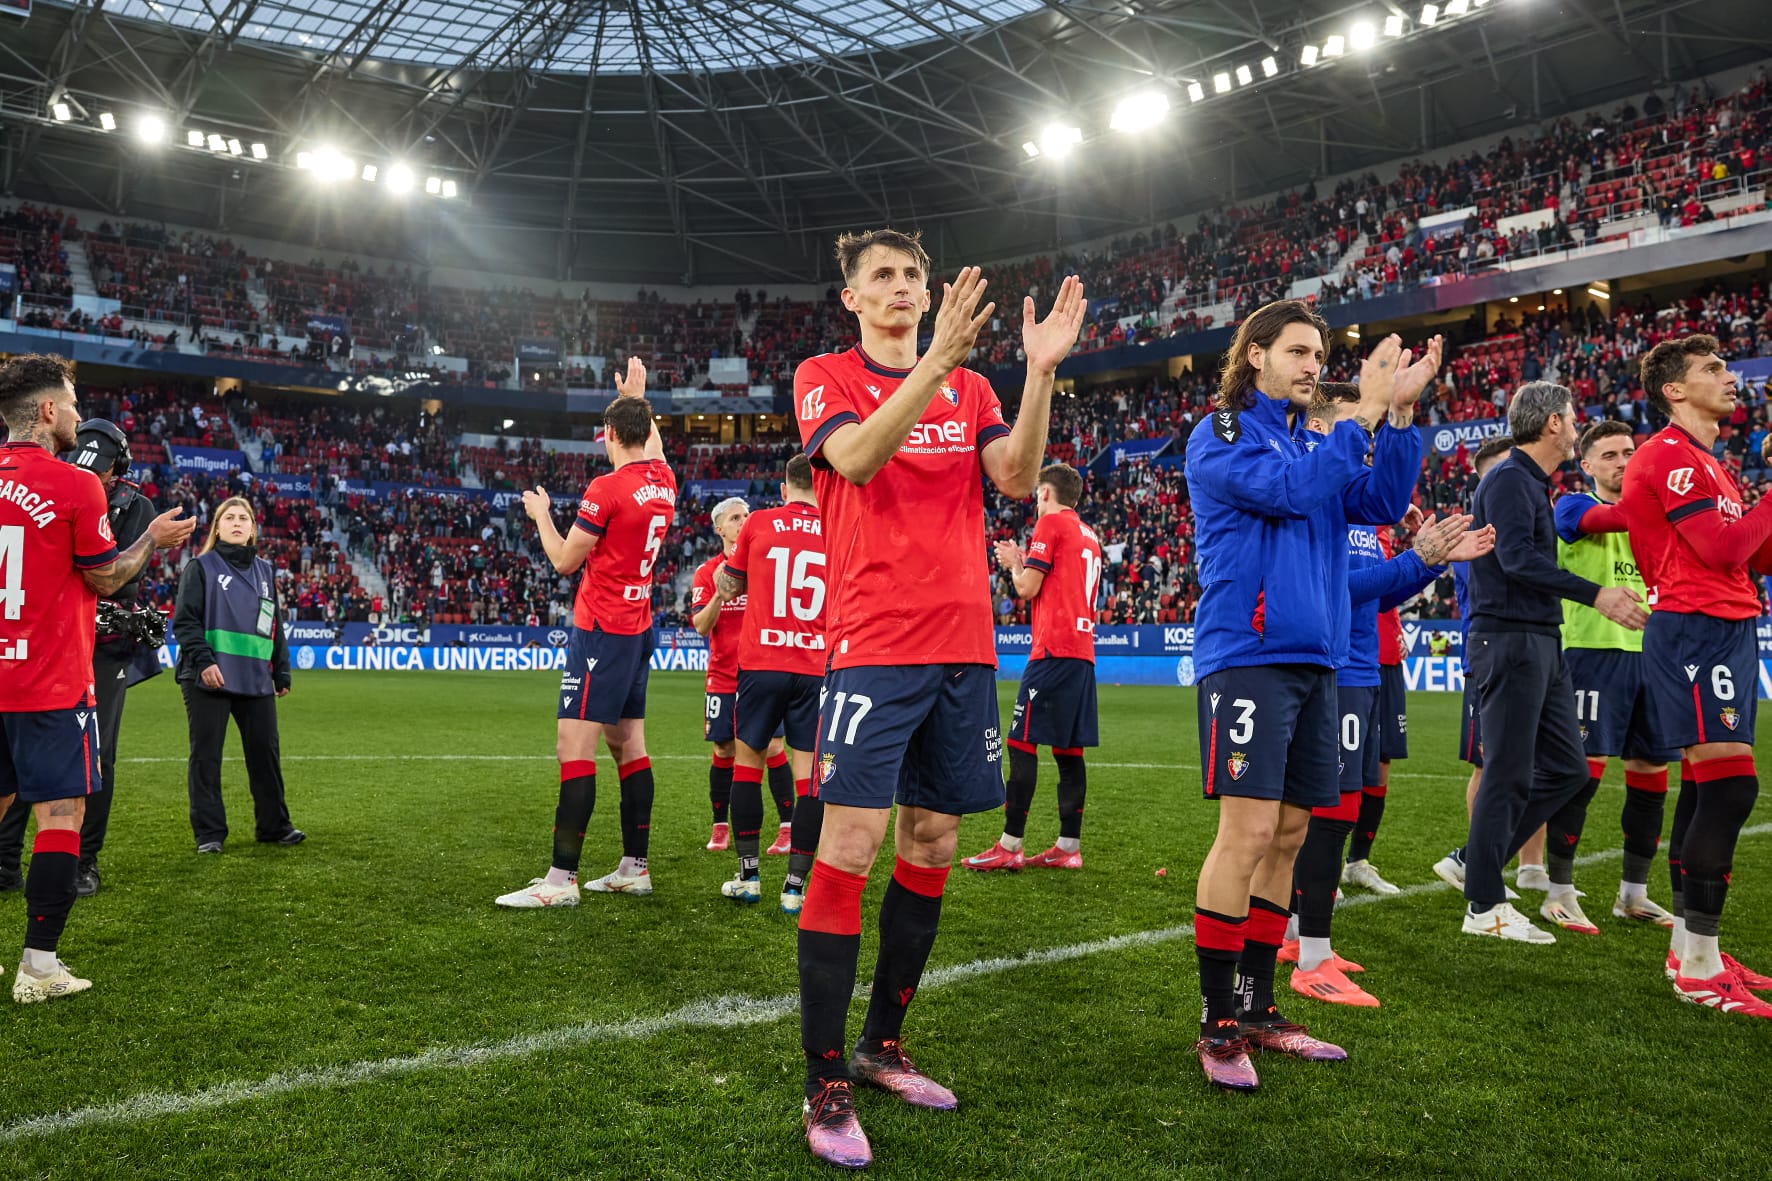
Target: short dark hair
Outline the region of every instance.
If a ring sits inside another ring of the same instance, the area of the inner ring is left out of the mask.
[[[653,413],[649,401],[643,397],[618,397],[604,411],[604,424],[606,435],[624,447],[640,447],[645,445],[653,428]]]
[[[75,365],[70,361],[56,354],[21,354],[0,365],[0,417],[10,429],[17,425],[25,425],[36,416],[34,401],[60,393],[64,384],[75,381]]]
[[[927,279],[932,266],[930,257],[922,244],[920,231],[904,232],[887,227],[858,233],[844,233],[837,238],[834,251],[836,261],[846,284],[855,276],[862,256],[870,249],[880,247],[910,255],[915,259]]]
[[[1250,345],[1269,349],[1288,325],[1299,322],[1319,331],[1326,357],[1331,336],[1326,322],[1301,300],[1286,299],[1269,303],[1246,317],[1238,326],[1224,363],[1214,404],[1218,410],[1239,410],[1248,405],[1257,375],[1247,356]]]
[[[813,486],[811,460],[803,453],[796,453],[787,462],[784,475],[785,483],[792,487],[809,491]]]
[[[1472,459],[1473,470],[1479,473],[1485,464],[1503,456],[1513,448],[1514,440],[1511,435],[1503,434],[1488,438],[1480,445]]]
[[[1084,483],[1083,477],[1071,466],[1062,462],[1055,462],[1044,467],[1039,474],[1038,483],[1051,486],[1059,503],[1068,508],[1073,508],[1079,503]]]
[[[1631,426],[1619,420],[1608,419],[1597,422],[1584,431],[1579,441],[1579,455],[1584,459],[1590,450],[1606,438],[1621,436],[1631,437],[1635,434]]]
[[[1313,418],[1329,423],[1336,405],[1346,403],[1359,403],[1360,393],[1357,385],[1347,382],[1319,382],[1306,411],[1306,421]]]
[[[1695,334],[1682,338],[1662,341],[1644,355],[1640,363],[1640,373],[1650,407],[1664,416],[1671,416],[1671,406],[1664,393],[1664,385],[1684,381],[1690,358],[1721,353],[1719,341],[1713,335]]]

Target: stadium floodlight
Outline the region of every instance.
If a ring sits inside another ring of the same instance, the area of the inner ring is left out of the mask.
[[[375,182],[379,173],[376,165],[372,164],[365,164],[362,169],[361,176],[363,181],[372,183]]]
[[[427,177],[425,184],[425,193],[435,196],[440,194],[442,184],[441,179],[435,176]]]
[[[1560,288],[1553,290],[1552,295],[1562,295],[1564,292],[1564,290]]]
[[[1609,292],[1590,285],[1586,292],[1595,298],[1609,301],[1610,297]]]
[[[236,138],[230,138],[227,142],[227,148],[230,155],[237,157],[243,155],[244,148],[240,140]]]
[[[313,166],[313,153],[306,151],[299,151],[296,157],[296,167],[300,170],[311,170]]]
[[[1404,17],[1394,14],[1386,17],[1383,28],[1384,35],[1393,38],[1404,36]]]
[[[1277,75],[1279,68],[1277,61],[1272,55],[1263,58],[1260,64],[1264,77],[1271,78]]]
[[[1515,304],[1519,302],[1519,296],[1509,296],[1509,302]]]
[[[1444,11],[1447,16],[1461,16],[1469,12],[1469,0],[1450,0]]]
[[[356,166],[354,161],[330,146],[323,146],[315,151],[311,158],[312,170],[318,179],[325,182],[350,179],[356,175]]]
[[[1037,144],[1031,141],[1024,141],[1021,148],[1029,159],[1039,158],[1040,150]]]
[[[414,182],[414,175],[410,167],[397,163],[389,167],[386,182],[388,188],[392,191],[398,193],[405,193],[412,189]]]
[[[136,123],[136,132],[138,137],[142,142],[150,144],[158,144],[164,142],[167,136],[167,130],[164,122],[158,115],[148,114],[140,117]]]
[[[1238,84],[1244,86],[1249,85],[1253,79],[1253,73],[1247,65],[1240,65],[1236,67],[1235,73],[1236,79]]]
[[[56,122],[69,122],[72,117],[72,111],[65,98],[52,104],[51,111]]]
[[[204,133],[197,130],[189,130],[187,133],[187,145],[194,148],[200,148],[204,146],[205,140]]]
[[[457,194],[457,186],[455,181],[451,180],[444,180],[441,187],[441,195],[445,200],[455,198]]]
[[[1437,5],[1429,3],[1425,5],[1422,9],[1417,22],[1424,27],[1431,27],[1437,23],[1440,11]]]
[[[264,161],[268,159],[268,150],[265,144],[259,143],[253,143],[250,149],[252,157],[256,160],[260,161]]]
[[[226,153],[227,147],[225,138],[218,134],[212,133],[207,138],[207,145],[210,150],[219,153]]]
[[[1188,84],[1187,91],[1188,96],[1191,102],[1197,102],[1202,101],[1205,96],[1204,86],[1198,82],[1192,82]]]
[[[1370,49],[1376,42],[1376,31],[1371,23],[1362,21],[1354,24],[1350,33],[1350,45],[1356,50],[1363,50]]]
[[[1056,159],[1063,159],[1083,139],[1080,127],[1064,123],[1052,123],[1043,128],[1038,142],[1043,154]]]
[[[102,112],[99,116],[99,123],[102,129],[107,132],[115,130],[117,125],[116,119],[113,113],[109,112]]]
[[[1358,327],[1348,327],[1346,334],[1350,340],[1357,340],[1361,339],[1361,334]]]
[[[1231,89],[1231,78],[1229,74],[1220,72],[1214,75],[1213,83],[1215,93],[1220,94],[1228,93]]]
[[[1346,42],[1344,37],[1340,35],[1333,35],[1326,39],[1323,49],[1323,57],[1338,57],[1343,55],[1346,49]]]
[[[1110,118],[1110,126],[1113,130],[1125,132],[1136,132],[1145,130],[1161,122],[1170,109],[1169,98],[1161,91],[1146,91],[1130,95],[1120,101]]]
[[[1319,58],[1319,49],[1313,44],[1308,44],[1303,47],[1300,59],[1301,65],[1308,68],[1315,65]]]

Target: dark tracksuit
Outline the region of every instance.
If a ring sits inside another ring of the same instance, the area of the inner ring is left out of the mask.
[[[114,790],[117,743],[127,687],[140,678],[129,673],[139,645],[129,636],[98,636],[93,656],[94,686],[98,718],[101,790],[87,797],[80,842],[80,869],[93,870],[105,841]],[[140,539],[156,514],[153,503],[128,481],[117,480],[107,494],[109,518],[118,549],[123,551]],[[14,805],[0,820],[0,877],[12,877],[19,873],[25,828],[32,808]],[[107,598],[121,606],[132,607],[137,602],[140,574]]]
[[[218,543],[214,551],[243,583],[257,581],[271,613],[268,658],[216,651],[216,616],[219,605],[210,603],[212,575],[201,560],[189,561],[181,575],[172,627],[179,649],[176,672],[188,713],[190,752],[187,780],[192,828],[198,844],[226,839],[228,829],[221,792],[222,755],[230,716],[239,727],[255,812],[255,838],[263,842],[278,841],[293,830],[286,804],[280,757],[275,691],[290,687],[290,663],[269,563],[256,560],[251,549]],[[222,667],[226,685],[219,692],[202,685],[201,672],[212,665]]]
[[[1469,563],[1470,623],[1465,657],[1468,673],[1477,683],[1481,732],[1485,735],[1483,779],[1473,805],[1466,859],[1465,896],[1471,904],[1483,910],[1506,900],[1502,869],[1525,841],[1585,788],[1589,776],[1570,679],[1561,648],[1562,598],[1592,606],[1601,587],[1557,567],[1557,542],[1548,475],[1518,447],[1482,479],[1472,503],[1473,529],[1496,526],[1494,552]]]

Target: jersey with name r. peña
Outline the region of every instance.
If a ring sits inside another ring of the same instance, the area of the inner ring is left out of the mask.
[[[1026,567],[1040,572],[1045,577],[1031,604],[1032,640],[1031,659],[1055,657],[1094,661],[1094,599],[1102,568],[1101,545],[1095,532],[1081,521],[1075,510],[1067,508],[1038,518],[1024,561]]]
[[[93,473],[62,462],[38,445],[29,441],[0,444],[0,713],[51,711],[92,704],[97,595],[86,584],[81,571],[103,567],[118,559],[102,484]]]
[[[742,670],[782,672],[822,676],[826,666],[825,610],[828,594],[825,542],[819,508],[801,501],[752,513],[741,528],[732,557],[726,561],[733,574],[745,577],[748,604],[737,662]]]
[[[649,630],[652,623],[652,581],[663,540],[674,518],[677,483],[664,460],[635,461],[592,480],[581,502],[574,527],[591,532],[601,538],[587,561],[574,602],[574,625],[584,631],[596,628],[613,635],[637,635]]]
[[[802,361],[795,374],[795,409],[806,453],[812,460],[829,564],[826,639],[833,668],[887,665],[996,664],[990,579],[985,536],[981,452],[988,443],[1009,433],[998,399],[983,375],[963,368],[950,372],[897,453],[863,486],[837,475],[820,453],[826,439],[842,425],[867,420],[912,372],[881,366],[858,348]]]
[[[1738,620],[1759,616],[1759,600],[1747,564],[1723,572],[1705,564],[1678,530],[1677,523],[1701,513],[1719,513],[1731,520],[1739,520],[1744,511],[1739,490],[1712,455],[1681,428],[1669,425],[1639,447],[1626,468],[1621,506],[1629,531],[1630,545],[1647,591],[1646,600],[1654,610]]]
[[[730,694],[736,692],[740,645],[747,602],[747,595],[741,595],[723,604],[715,623],[707,637],[709,656],[704,689],[710,694]],[[699,567],[692,578],[691,613],[699,613],[714,597],[716,575],[727,559],[722,553],[716,553]]]

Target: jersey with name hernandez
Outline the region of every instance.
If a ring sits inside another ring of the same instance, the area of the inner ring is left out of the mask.
[[[1031,604],[1032,640],[1031,658],[1061,657],[1094,661],[1094,600],[1102,569],[1101,544],[1095,532],[1082,521],[1074,509],[1065,509],[1039,517],[1024,560],[1026,567],[1040,572],[1045,577]]]
[[[636,461],[593,479],[584,494],[574,526],[598,536],[581,578],[574,605],[574,625],[583,630],[599,629],[613,635],[638,635],[650,629],[652,621],[652,581],[663,540],[674,518],[677,483],[664,460]]]

